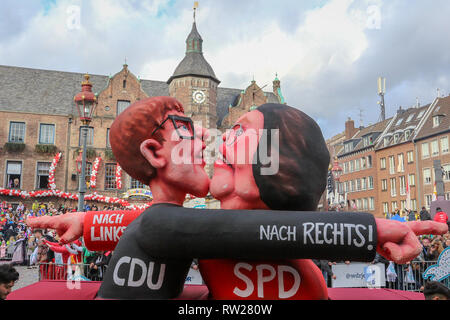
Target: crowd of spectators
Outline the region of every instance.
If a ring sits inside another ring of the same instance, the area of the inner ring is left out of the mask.
[[[112,254],[111,252],[91,252],[84,247],[82,242],[78,241],[66,246],[59,245],[59,236],[52,230],[31,230],[25,223],[26,219],[30,217],[50,216],[61,215],[70,212],[76,212],[78,208],[74,208],[61,204],[56,206],[51,202],[46,203],[35,201],[29,209],[22,203],[14,205],[4,202],[0,203],[0,261],[14,265],[26,266],[31,269],[40,267],[40,279],[62,280],[69,277],[101,281]],[[102,210],[121,210],[116,206],[103,206]],[[85,209],[89,211],[96,211],[100,209],[94,204],[91,208],[88,204]]]

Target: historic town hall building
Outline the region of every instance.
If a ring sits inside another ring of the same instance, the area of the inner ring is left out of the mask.
[[[80,91],[82,82],[92,84],[92,89],[98,96],[98,105],[91,123],[87,140],[88,151],[86,153],[88,159],[86,174],[89,183],[91,174],[96,174],[96,188],[87,191],[120,198],[127,190],[144,187],[138,182],[123,174],[121,188],[117,188],[116,174],[117,164],[110,149],[108,136],[111,125],[116,117],[131,104],[144,98],[156,96],[173,96],[183,104],[187,116],[192,117],[194,121],[201,121],[203,126],[207,128],[227,129],[243,114],[265,103],[285,103],[281,90],[279,78],[274,79],[272,92],[265,92],[252,80],[245,89],[221,88],[219,78],[203,55],[203,40],[194,22],[186,41],[186,51],[184,59],[174,69],[173,75],[166,81],[144,80],[135,76],[126,64],[114,76],[94,75],[89,76],[78,73],[33,69],[0,65],[0,189],[33,190],[44,190],[48,188],[50,169],[56,153],[63,154],[55,170],[55,182],[57,189],[66,192],[76,193],[78,189],[77,159],[82,145],[80,128],[81,124],[73,101],[76,94]],[[4,196],[0,195],[0,201],[16,201],[8,196]],[[92,170],[97,158],[100,162],[98,171]]]

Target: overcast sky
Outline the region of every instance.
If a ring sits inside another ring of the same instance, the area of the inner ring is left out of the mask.
[[[213,68],[223,87],[245,89],[254,77],[260,86],[268,85],[265,90],[270,88],[277,72],[280,79],[283,93],[289,105],[299,108],[318,121],[326,139],[342,132],[346,118],[352,117],[359,126],[361,113],[364,126],[376,123],[380,117],[377,92],[377,77],[387,77],[386,110],[387,117],[392,117],[400,105],[405,108],[415,105],[417,97],[422,105],[432,102],[439,88],[444,95],[450,94],[450,1],[446,0],[280,0],[200,0],[197,15],[197,27],[204,41],[203,46],[204,55]],[[107,75],[119,72],[126,56],[130,71],[144,79],[167,81],[184,56],[186,38],[192,26],[194,1],[184,0],[0,0],[0,64],[45,69]]]

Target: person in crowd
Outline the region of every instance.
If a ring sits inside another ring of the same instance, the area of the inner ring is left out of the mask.
[[[331,279],[336,279],[336,275],[333,274],[332,269],[332,265],[337,263],[335,263],[325,260],[321,260],[313,259],[312,260],[321,271],[324,278],[326,282],[329,287],[331,286]]]
[[[12,185],[11,189],[20,189],[20,180],[17,178],[16,177],[13,181],[13,185]]]
[[[199,265],[198,259],[193,259],[192,263],[191,264],[191,268],[194,270],[199,270],[199,268],[198,263]]]
[[[13,246],[14,246],[14,245],[16,241],[16,240],[15,236],[10,236],[8,242],[7,240],[7,245],[8,247]]]
[[[428,211],[427,211],[425,207],[422,207],[422,210],[420,212],[420,220],[423,221],[432,220],[430,215]]]
[[[37,262],[41,264],[40,267],[41,280],[46,279],[53,279],[53,268],[54,252],[45,244],[45,240],[47,241],[56,242],[55,239],[48,235],[44,236],[44,232],[40,229],[34,229],[34,235],[37,240],[38,251],[37,254]]]
[[[416,216],[414,211],[413,210],[409,210],[408,215],[408,221],[416,221]]]
[[[66,245],[67,250],[71,253],[69,261],[69,266],[68,266],[70,274],[77,274],[77,270],[78,270],[78,274],[83,274],[83,270],[80,266],[83,262],[83,256],[82,256],[84,249],[82,244],[80,240],[76,240],[76,241]]]
[[[385,274],[387,274],[387,270],[389,265],[389,260],[388,260],[377,252],[375,257],[372,263],[373,264],[378,264],[380,263],[384,265],[384,270]]]
[[[93,257],[93,261],[90,263],[89,268],[89,278],[94,281],[100,281],[103,279],[103,275],[110,260],[111,256],[111,252],[102,251],[100,252],[96,252],[95,256]]]
[[[7,250],[6,242],[3,238],[1,241],[0,250],[0,259],[2,259],[6,258],[6,248]]]
[[[424,291],[425,300],[449,300],[450,298],[450,289],[441,283],[436,281],[430,281],[425,284]]]
[[[445,243],[443,244],[444,248],[445,249],[449,247],[450,245],[450,237],[448,236],[446,237],[445,238]]]
[[[437,207],[436,210],[436,214],[434,218],[434,221],[442,223],[447,223],[448,221],[448,217],[446,213],[439,207]]]
[[[35,200],[32,205],[32,209],[34,213],[37,213],[39,209],[39,204],[37,200]]]
[[[438,259],[438,258],[444,249],[442,241],[438,238],[435,238],[431,243],[429,253],[428,255],[429,261],[437,261]]]
[[[9,220],[5,225],[2,231],[4,238],[9,239],[11,239],[11,237],[16,237],[18,232],[17,227],[18,227],[16,223],[15,223],[13,219],[9,219]]]
[[[7,296],[11,293],[12,289],[19,278],[19,273],[15,270],[13,266],[9,264],[3,264],[5,265],[0,265],[0,300],[6,300]]]
[[[16,212],[20,212],[20,213],[24,212],[25,208],[23,203],[21,202],[19,202],[19,204],[16,209]]]
[[[14,245],[14,250],[12,259],[12,263],[15,264],[22,265],[26,265],[27,263],[27,253],[26,244],[27,242],[23,232],[22,231],[19,235],[18,233],[17,239]]]
[[[91,263],[93,263],[96,256],[96,252],[90,251],[84,246],[83,247],[83,254],[84,274],[90,279],[90,274],[89,272]]]
[[[27,244],[27,253],[29,257],[28,259],[29,263],[29,269],[33,268],[33,265],[37,262],[35,261],[37,254],[37,250],[38,250],[37,246],[37,242],[35,237],[33,234],[29,236]]]
[[[69,261],[71,254],[66,247],[67,246],[62,246],[55,242],[51,242],[43,239],[44,244],[48,246],[50,250],[54,252],[55,272],[53,280],[66,280],[67,269],[67,265]],[[54,240],[60,240],[57,235]]]
[[[396,271],[397,277],[396,281],[394,284],[394,289],[399,290],[404,290],[404,276],[403,272],[406,267],[407,267],[406,264],[401,265],[401,264],[394,263],[395,273]]]

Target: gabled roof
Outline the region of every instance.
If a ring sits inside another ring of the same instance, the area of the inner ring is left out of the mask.
[[[415,131],[418,127],[420,123],[425,116],[430,104],[420,107],[413,107],[406,110],[399,110],[393,120],[389,127],[383,134],[380,138],[377,144],[376,148],[381,149],[389,147],[407,142],[412,141]],[[389,139],[386,145],[384,141],[385,138]],[[410,133],[408,137],[404,134],[408,131]]]
[[[362,128],[350,139],[345,140],[343,143],[344,145],[348,142],[353,141],[354,145],[353,149],[347,153],[343,147],[338,154],[338,156],[342,156],[360,151],[370,147],[374,147],[377,143],[378,140],[382,133],[385,129],[387,125],[391,122],[392,118],[382,121],[368,127]],[[364,145],[364,137],[371,138],[372,142],[367,145]]]
[[[75,73],[14,67],[8,66],[0,66],[0,110],[5,111],[19,112],[41,114],[64,115],[68,115],[72,113],[73,101],[74,96],[81,90],[82,73]],[[105,88],[108,82],[108,76],[94,75],[90,75],[90,81],[93,85],[93,92],[99,92]]]
[[[448,97],[438,98],[432,106],[431,111],[414,138],[416,140],[424,139],[431,136],[450,131],[450,96],[446,96]],[[434,126],[433,119],[435,117],[439,117],[440,124],[438,126]]]

